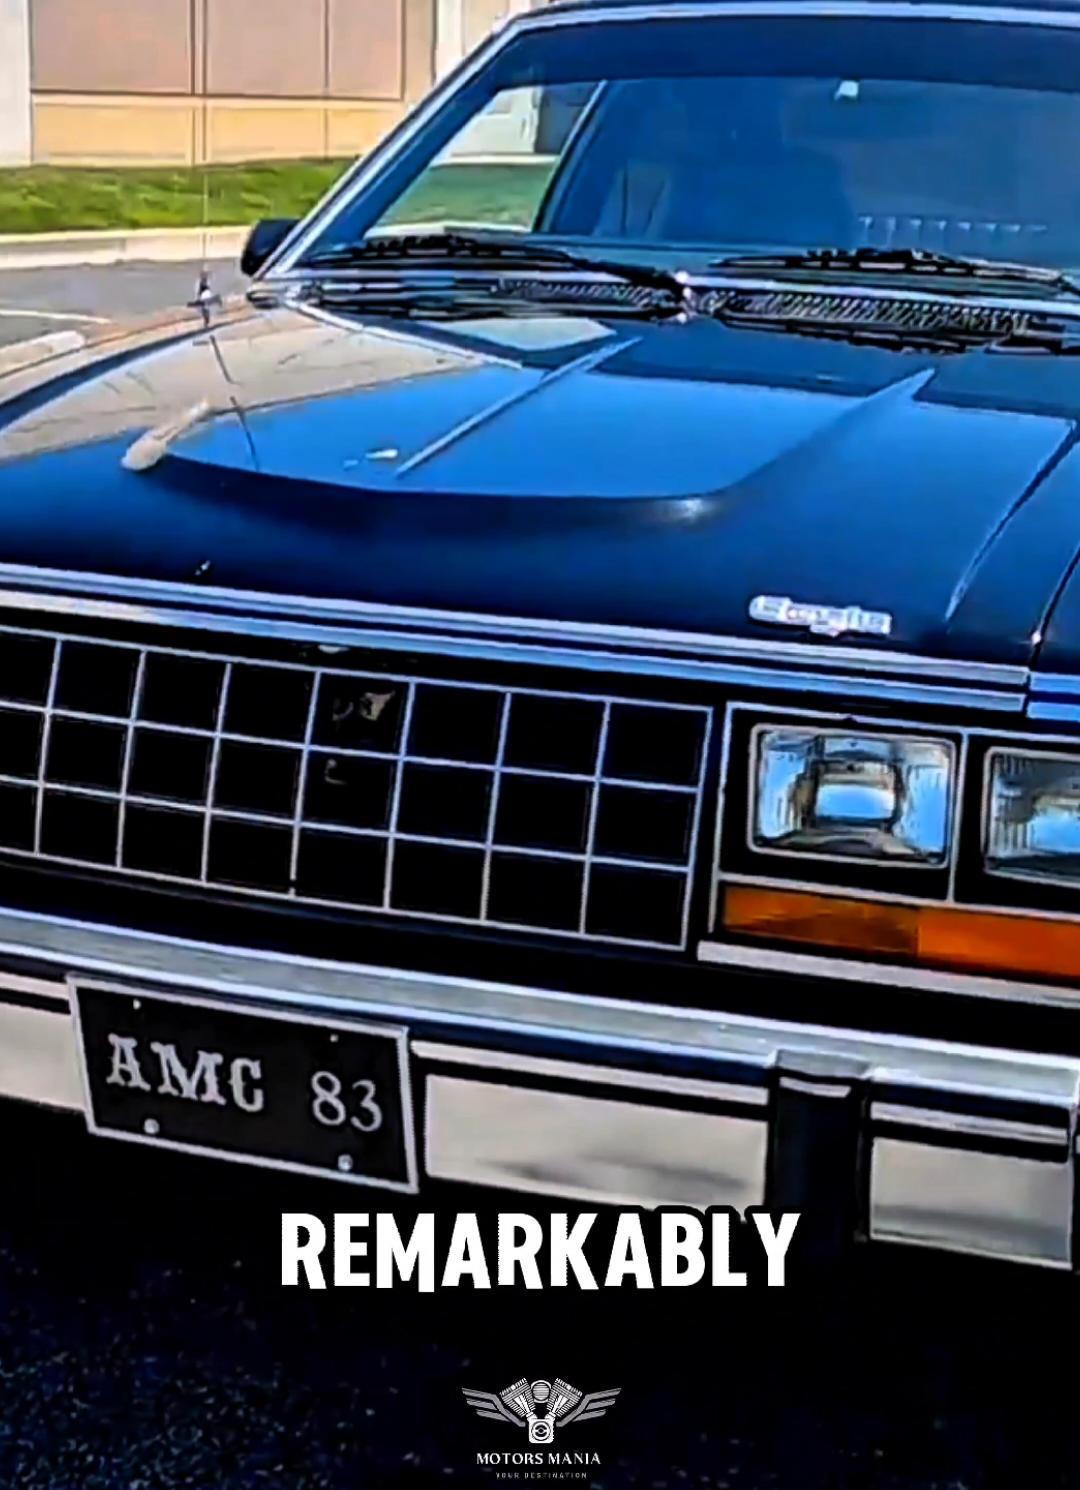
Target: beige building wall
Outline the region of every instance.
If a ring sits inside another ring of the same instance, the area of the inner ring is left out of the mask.
[[[116,164],[151,163],[183,165],[249,159],[350,156],[367,151],[431,85],[434,78],[438,0],[29,0],[33,157],[38,162]],[[503,6],[509,0],[463,0],[464,5]]]
[[[32,157],[32,110],[29,79],[29,0],[0,0],[0,167],[26,165]]]

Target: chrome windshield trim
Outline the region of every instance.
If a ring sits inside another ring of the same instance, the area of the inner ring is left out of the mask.
[[[1023,692],[1030,676],[1025,666],[918,656],[914,654],[608,624],[518,617],[301,596],[288,596],[191,584],[0,564],[0,610],[39,611],[133,622],[286,637],[337,644],[409,646],[459,638],[476,648],[509,642],[557,646],[577,656],[576,648],[605,647],[605,663],[654,653],[666,662],[723,662],[747,665],[770,663],[799,668],[881,675],[923,680],[979,683]],[[952,698],[957,690],[946,686],[941,697]]]
[[[292,270],[301,256],[375,177],[396,160],[450,98],[471,81],[487,62],[521,33],[530,30],[654,19],[689,20],[718,15],[725,17],[814,16],[986,22],[1075,29],[1080,28],[1080,14],[1049,8],[1036,11],[986,5],[921,4],[916,0],[794,0],[691,0],[675,4],[639,3],[561,10],[557,7],[524,12],[508,19],[453,70],[366,156],[358,159],[256,276],[255,282]]]
[[[892,303],[950,305],[968,310],[980,309],[1057,317],[1080,316],[1080,298],[1063,294],[1041,298],[1034,283],[1027,294],[983,288],[957,289],[954,282],[944,278],[938,286],[926,280],[920,287],[902,286],[902,275],[897,274],[897,284],[861,283],[859,270],[846,280],[836,274],[794,269],[779,277],[763,274],[686,271],[686,288],[705,293],[722,290],[767,294],[820,294],[826,289],[831,298]],[[269,275],[271,287],[286,291],[291,287],[315,284],[340,286],[343,290],[366,273],[362,262],[345,269],[328,270],[301,266]],[[608,285],[620,283],[613,272],[563,269],[553,266],[514,270],[514,281],[560,282]],[[396,270],[418,285],[428,276],[442,285],[450,266],[417,265],[403,260],[400,264],[378,264],[381,277]],[[473,282],[489,282],[496,271],[453,267],[454,282],[461,287]],[[326,308],[303,304],[304,314],[321,313],[321,318],[328,319]],[[355,331],[355,324],[339,314],[333,323]],[[373,334],[380,328],[364,325],[366,333]],[[362,306],[362,291],[357,291],[357,306]]]
[[[448,99],[463,88],[488,60],[504,46],[509,38],[521,29],[521,17],[514,17],[498,28],[427,94],[376,146],[368,155],[359,157],[283,244],[279,254],[271,256],[255,278],[255,285],[279,272],[288,272],[311,245],[384,167],[398,158]]]

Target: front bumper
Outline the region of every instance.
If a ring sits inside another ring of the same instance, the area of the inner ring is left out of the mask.
[[[0,1096],[81,1112],[85,1107],[66,981],[78,973],[147,988],[207,994],[247,1007],[388,1020],[408,1026],[423,1175],[590,1203],[768,1206],[803,1210],[809,1224],[858,1237],[913,1243],[1071,1269],[1080,1265],[1074,1216],[1080,1060],[898,1038],[360,966],[291,959],[7,912],[0,914]]]

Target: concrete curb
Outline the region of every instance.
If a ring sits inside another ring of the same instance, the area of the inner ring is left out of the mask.
[[[15,235],[0,235],[0,271],[145,262],[159,263],[233,259],[238,260],[250,229],[247,225],[208,228],[91,232],[74,232]]]
[[[0,377],[33,365],[52,357],[80,352],[87,345],[87,337],[82,333],[74,331],[61,331],[6,345],[0,346]]]

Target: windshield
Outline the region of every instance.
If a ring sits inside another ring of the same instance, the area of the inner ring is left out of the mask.
[[[1080,33],[1066,26],[803,15],[602,21],[523,32],[505,45],[363,192],[350,199],[308,248],[314,254],[359,242],[372,232],[453,226],[513,228],[543,240],[592,244],[691,264],[728,253],[821,248],[909,248],[1048,266],[1080,266],[1080,95]]]

